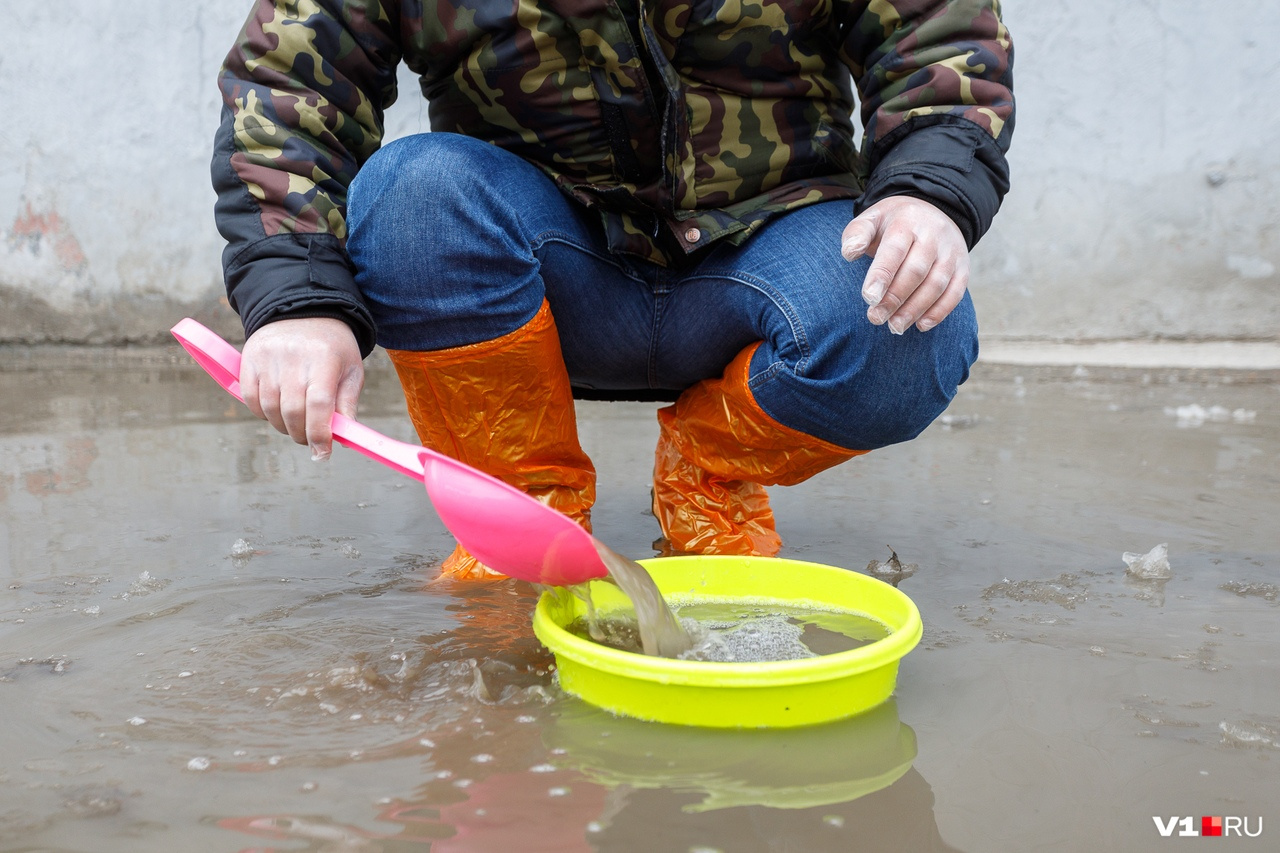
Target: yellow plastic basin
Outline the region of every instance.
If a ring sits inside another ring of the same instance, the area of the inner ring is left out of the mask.
[[[855,612],[882,622],[890,632],[885,638],[853,650],[799,660],[757,663],[722,663],[674,660],[621,651],[574,636],[564,628],[585,613],[585,604],[574,596],[544,594],[537,605],[533,625],[537,638],[555,654],[561,688],[591,704],[620,715],[651,721],[717,728],[777,728],[809,725],[847,718],[882,704],[893,694],[900,659],[918,643],[923,629],[918,609],[907,596],[889,584],[848,570],[802,561],[760,557],[694,556],[641,560],[665,597],[684,603],[737,598],[775,601],[782,605]],[[600,617],[631,606],[620,590],[605,581],[591,581],[591,595]]]

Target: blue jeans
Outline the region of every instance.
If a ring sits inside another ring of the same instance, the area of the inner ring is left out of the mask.
[[[764,411],[784,425],[851,450],[868,450],[914,438],[946,408],[977,356],[977,323],[968,295],[942,324],[924,334],[912,328],[900,337],[869,323],[860,291],[869,261],[847,262],[840,255],[841,232],[853,214],[848,201],[817,203],[774,219],[740,246],[720,244],[695,264],[669,269],[609,250],[597,215],[565,196],[543,172],[507,151],[457,134],[427,133],[390,142],[365,164],[349,190],[348,249],[378,327],[378,343],[389,349],[419,351],[443,349],[493,339],[525,325],[547,299],[558,327],[566,366],[573,386],[604,391],[681,390],[703,379],[717,377],[739,351],[762,340],[751,362],[750,389]]]

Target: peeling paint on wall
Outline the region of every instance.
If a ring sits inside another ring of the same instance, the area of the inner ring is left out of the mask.
[[[58,265],[66,272],[79,272],[85,269],[87,262],[83,249],[65,220],[54,210],[39,212],[28,202],[15,220],[7,235],[10,246],[38,256],[47,251],[51,251]]]

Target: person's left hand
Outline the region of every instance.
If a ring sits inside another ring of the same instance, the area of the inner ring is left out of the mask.
[[[968,284],[970,264],[966,243],[960,229],[946,214],[930,203],[913,197],[898,196],[884,199],[869,207],[847,225],[842,234],[842,256],[850,261],[867,254],[874,258],[864,280],[861,294],[869,306],[867,315],[870,322],[878,326],[885,323],[894,334],[901,334],[914,323],[921,332],[928,331],[942,321],[962,299]]]

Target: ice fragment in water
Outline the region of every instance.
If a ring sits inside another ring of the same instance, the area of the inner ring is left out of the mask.
[[[1167,543],[1161,543],[1145,554],[1140,554],[1132,552],[1124,552],[1121,556],[1127,567],[1126,571],[1130,576],[1143,580],[1160,580],[1170,578],[1172,573],[1167,554]]]
[[[944,414],[938,419],[944,429],[948,430],[955,429],[964,429],[977,425],[980,419],[979,415],[962,415]]]
[[[1178,427],[1199,427],[1207,421],[1222,422],[1229,420],[1239,423],[1252,423],[1256,418],[1256,411],[1239,408],[1232,410],[1220,405],[1214,405],[1206,408],[1197,404],[1191,404],[1182,406],[1165,408],[1165,413],[1176,417]]]
[[[1280,587],[1275,584],[1251,581],[1230,581],[1222,584],[1219,588],[1242,597],[1253,596],[1258,596],[1270,601],[1274,601],[1280,598]]]
[[[149,571],[144,571],[139,574],[138,579],[131,584],[126,596],[143,596],[163,589],[169,585],[170,581],[165,579],[156,578],[151,575]],[[233,547],[233,557],[234,555],[234,545]]]
[[[245,539],[241,538],[236,540],[231,549],[230,556],[237,559],[247,559],[253,555],[253,548]]]
[[[212,763],[209,758],[201,756],[193,758],[187,763],[187,769],[194,771],[203,771],[209,769]]]
[[[1236,724],[1225,721],[1219,723],[1219,729],[1222,734],[1221,742],[1228,746],[1268,749],[1280,748],[1280,744],[1277,740],[1277,732],[1268,726],[1248,721]]]

